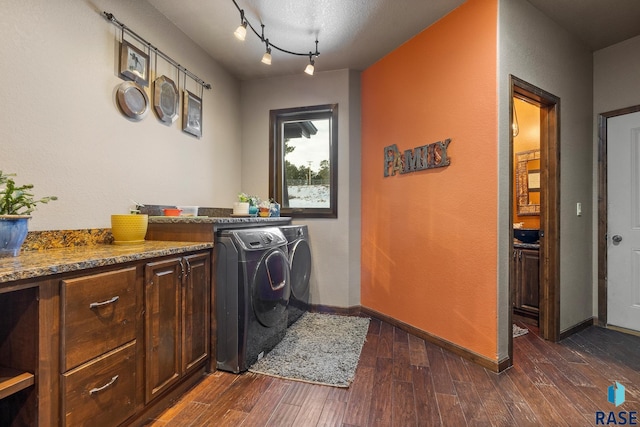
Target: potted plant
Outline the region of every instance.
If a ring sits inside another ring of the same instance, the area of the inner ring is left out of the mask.
[[[250,197],[245,193],[238,193],[238,201],[234,202],[233,213],[235,215],[249,215]]]
[[[31,191],[35,187],[31,184],[25,184],[18,186],[13,178],[17,174],[4,174],[0,169],[0,256],[16,256],[20,253],[20,248],[26,237],[28,230],[28,220],[31,218],[30,213],[36,209],[37,204],[46,203],[53,200],[57,200],[57,196],[49,196],[36,199]]]
[[[238,193],[238,202],[235,202],[234,205],[233,214],[243,216],[247,215],[251,215],[256,216],[258,209],[259,197],[249,195],[245,193]]]

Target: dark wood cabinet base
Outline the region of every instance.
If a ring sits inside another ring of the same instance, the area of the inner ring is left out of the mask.
[[[187,390],[201,380],[210,364],[210,329],[211,249],[192,245],[194,249],[182,250],[184,243],[177,243],[173,254],[164,253],[41,277],[20,279],[0,286],[0,426],[39,426],[90,425],[94,426],[138,425],[169,407]],[[155,265],[175,265],[174,274],[160,277],[149,274]],[[149,372],[167,373],[168,363],[175,367],[175,378],[165,384]],[[148,302],[155,294],[154,284],[168,288],[158,305]],[[168,313],[170,304],[176,309]],[[170,331],[166,324],[175,324]]]

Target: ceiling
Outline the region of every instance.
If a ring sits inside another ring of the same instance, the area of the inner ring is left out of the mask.
[[[315,71],[346,69],[363,70],[462,4],[464,0],[276,0],[235,0],[245,12],[245,17],[259,33],[261,23],[265,25],[264,33],[271,43],[286,50],[306,54],[315,50],[316,37],[320,54],[316,60]],[[228,71],[240,79],[245,80],[301,73],[309,61],[309,57],[288,55],[272,49],[272,66],[260,63],[266,45],[248,29],[247,39],[242,43],[233,36],[233,32],[240,23],[240,14],[232,0],[146,0],[221,64]],[[593,51],[612,45],[640,34],[640,0],[527,0],[533,5],[579,39]]]

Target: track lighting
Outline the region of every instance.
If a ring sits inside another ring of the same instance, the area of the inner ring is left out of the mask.
[[[261,62],[267,65],[271,65],[272,60],[271,55],[271,48],[269,47],[269,43],[268,38],[265,43],[266,43],[266,51],[263,56]]]
[[[235,30],[234,35],[240,40],[245,41],[247,30],[247,26],[251,29],[254,34],[260,39],[260,41],[265,43],[266,49],[261,61],[267,65],[271,65],[271,47],[281,52],[297,56],[309,56],[309,63],[305,68],[304,72],[310,75],[314,75],[315,62],[314,57],[318,57],[320,53],[318,50],[318,40],[315,41],[315,52],[301,53],[290,51],[279,47],[269,42],[269,39],[265,38],[264,33],[265,24],[261,24],[261,35],[256,31],[254,27],[245,17],[244,10],[239,7],[236,0],[232,0],[234,4],[240,13],[241,25]]]
[[[307,74],[312,76],[314,73],[314,68],[315,62],[312,58],[312,54],[310,52],[309,57],[310,63],[307,65],[304,71]]]

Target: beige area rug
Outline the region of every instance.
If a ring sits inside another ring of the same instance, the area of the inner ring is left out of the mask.
[[[338,387],[348,387],[353,380],[362,348],[364,344],[369,324],[368,318],[335,315],[315,313],[305,313],[299,320],[290,327],[282,341],[263,358],[250,367],[249,371],[262,374],[299,381]]]
[[[526,334],[529,332],[528,329],[520,327],[515,324],[513,324],[513,337],[515,338]]]

